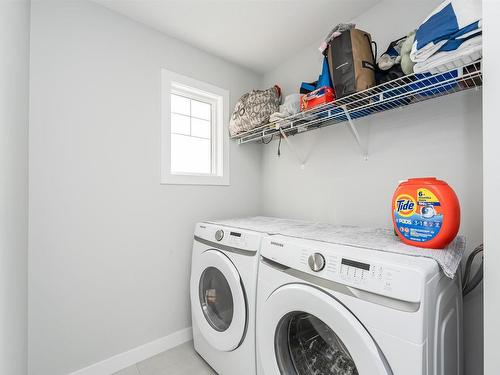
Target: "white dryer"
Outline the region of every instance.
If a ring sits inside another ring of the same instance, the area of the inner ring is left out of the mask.
[[[258,257],[263,233],[205,223],[198,223],[195,230],[190,287],[194,348],[219,375],[256,375],[255,337],[255,312]]]
[[[434,260],[303,239],[280,236],[268,236],[262,242],[257,298],[257,351],[259,375],[304,375],[321,374],[344,375],[463,375],[461,322],[462,316],[460,282],[445,277]]]

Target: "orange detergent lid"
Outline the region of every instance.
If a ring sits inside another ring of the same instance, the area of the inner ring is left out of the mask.
[[[421,178],[412,178],[400,183],[394,194],[392,202],[392,218],[395,231],[400,239],[405,243],[414,246],[437,249],[446,247],[456,236],[460,226],[460,207],[458,198],[453,189],[444,181],[431,176]]]
[[[437,179],[436,177],[422,177],[420,178],[411,178],[407,180],[401,182],[400,185],[420,185],[424,184],[431,185],[445,185],[449,186],[445,181]]]

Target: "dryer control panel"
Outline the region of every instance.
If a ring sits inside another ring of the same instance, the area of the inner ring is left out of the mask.
[[[287,267],[335,282],[385,296],[411,302],[419,302],[423,286],[427,278],[439,271],[437,265],[433,260],[371,250],[342,245],[332,244],[308,240],[297,239],[281,236],[270,236],[263,239],[261,255],[266,258]],[[322,267],[318,268],[318,259],[325,259]],[[315,262],[310,261],[314,258]]]
[[[232,228],[224,226],[206,223],[197,223],[195,231],[195,239],[198,238],[215,247],[224,247],[224,246],[235,249],[240,251],[257,252],[260,248],[262,234],[255,232],[243,230],[236,228]]]

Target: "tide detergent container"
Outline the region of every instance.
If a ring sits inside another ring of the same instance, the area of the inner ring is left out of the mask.
[[[401,182],[394,194],[392,203],[393,223],[395,231],[401,240],[406,244],[426,248],[440,249],[445,247],[454,239],[458,232],[460,224],[460,207],[458,199],[453,189],[444,181],[431,177],[424,178],[414,178]]]

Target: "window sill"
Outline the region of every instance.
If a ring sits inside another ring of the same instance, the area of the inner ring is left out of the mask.
[[[221,176],[211,176],[189,175],[174,175],[170,174],[162,178],[161,185],[191,185],[224,186],[230,186],[229,175]]]

